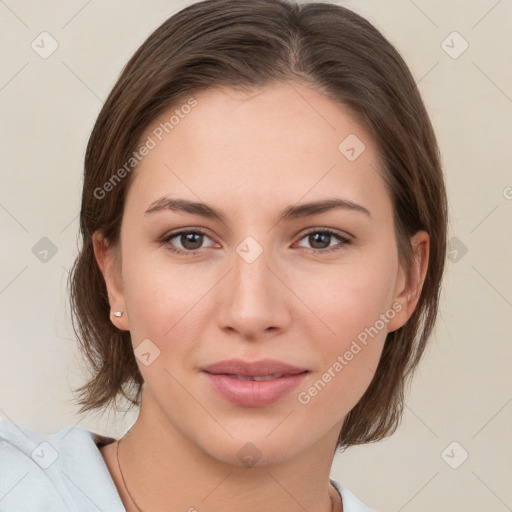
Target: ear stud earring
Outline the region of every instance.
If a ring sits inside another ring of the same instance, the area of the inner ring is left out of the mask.
[[[113,313],[115,317],[121,317],[123,314],[123,312],[121,311],[116,311]]]

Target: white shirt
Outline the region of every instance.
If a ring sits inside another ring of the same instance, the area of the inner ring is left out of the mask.
[[[88,430],[81,426],[68,426],[52,434],[42,434],[14,424],[0,418],[0,512],[38,512],[42,511],[61,512],[126,512],[108,469],[99,450],[101,446],[115,441],[115,439]],[[344,512],[374,512],[366,506],[350,491],[334,480],[330,480],[342,496]]]

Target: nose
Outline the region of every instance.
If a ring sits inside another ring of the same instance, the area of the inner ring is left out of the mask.
[[[264,250],[253,262],[242,253],[235,252],[233,258],[233,266],[220,284],[218,322],[220,328],[232,334],[236,333],[243,340],[254,341],[276,336],[286,330],[290,323],[291,316],[290,309],[292,294],[286,285],[286,278],[277,261],[269,256],[270,251]]]

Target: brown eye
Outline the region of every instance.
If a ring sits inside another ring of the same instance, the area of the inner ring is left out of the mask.
[[[315,252],[325,253],[341,249],[345,245],[349,244],[351,242],[347,238],[332,230],[327,229],[319,230],[313,230],[307,233],[301,240],[307,239],[307,240],[311,247]],[[338,243],[334,245],[329,245],[337,239]]]
[[[166,237],[163,241],[168,244],[168,250],[175,253],[187,255],[193,255],[200,251],[205,238],[210,238],[202,230],[190,230],[188,231],[181,231],[173,233]],[[180,243],[181,247],[176,247],[175,243]],[[176,239],[176,242],[172,241]]]

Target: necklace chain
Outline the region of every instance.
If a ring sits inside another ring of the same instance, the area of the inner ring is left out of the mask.
[[[133,503],[136,507],[139,512],[143,512],[141,508],[140,508],[131,494],[127,486],[121,467],[119,460],[119,447],[124,436],[118,441],[116,453],[118,466],[120,472],[124,487],[129,496]],[[129,431],[125,434],[126,435]]]
[[[139,512],[143,512],[141,508],[140,508],[131,494],[127,486],[121,467],[119,459],[119,448],[122,440],[129,432],[129,431],[118,441],[117,446],[116,454],[118,466],[121,476],[124,487],[130,498],[135,506]],[[335,511],[335,503],[331,498],[331,512]],[[339,496],[339,493],[336,488],[335,490],[341,501],[341,496]],[[343,509],[343,504],[342,507]]]

